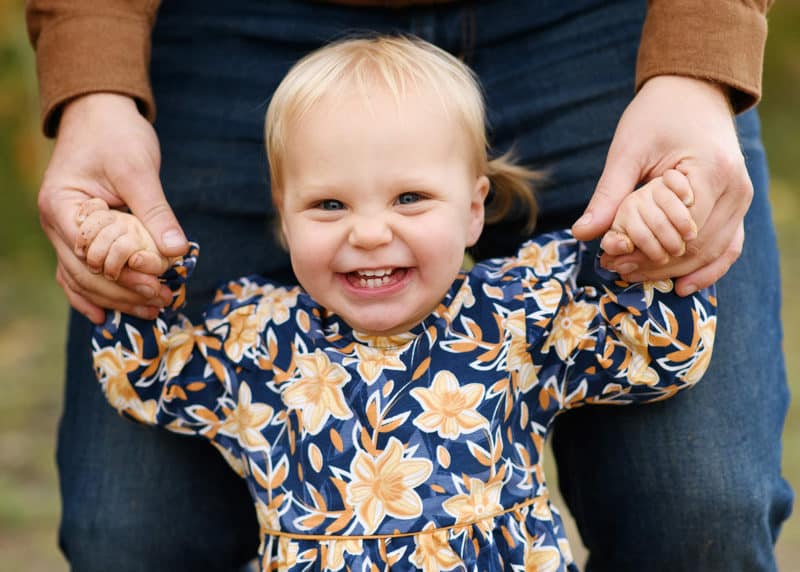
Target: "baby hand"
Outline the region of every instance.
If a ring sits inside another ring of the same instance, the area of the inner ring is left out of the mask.
[[[149,274],[160,275],[168,269],[170,260],[161,255],[154,241],[142,223],[132,214],[110,209],[104,200],[97,198],[86,200],[81,206],[77,215],[79,230],[75,246],[75,254],[84,260],[91,271],[95,273],[103,273],[109,280],[117,280],[126,263],[133,270]]]
[[[640,250],[653,261],[663,264],[669,262],[671,256],[682,256],[686,251],[686,242],[697,237],[697,227],[689,210],[694,200],[693,193],[687,177],[677,170],[670,169],[626,197],[620,205],[610,230],[604,235],[600,245],[603,250],[612,251],[616,255],[633,252],[635,248]]]

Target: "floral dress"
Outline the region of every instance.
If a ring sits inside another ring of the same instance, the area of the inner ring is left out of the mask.
[[[194,264],[196,250],[167,273],[176,301],[155,322],[116,313],[94,332],[93,347],[95,371],[110,404],[132,419],[208,439],[248,483],[257,511],[262,540],[259,552],[262,570],[374,570],[550,571],[575,570],[559,513],[550,503],[541,463],[546,431],[557,413],[579,405],[661,400],[698,381],[709,363],[715,327],[715,299],[709,289],[683,299],[673,294],[670,281],[630,285],[608,276],[601,288],[576,285],[583,247],[567,231],[542,236],[523,245],[516,258],[490,260],[460,274],[436,310],[408,333],[387,337],[362,336],[297,288],[283,288],[257,277],[240,278],[221,288],[198,326],[177,313],[183,301],[184,283]]]

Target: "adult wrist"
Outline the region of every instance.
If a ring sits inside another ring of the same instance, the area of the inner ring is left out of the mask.
[[[97,114],[139,113],[136,101],[132,97],[118,93],[99,92],[82,95],[72,99],[64,104],[59,124],[59,132],[65,127],[74,123],[85,125],[86,121]]]

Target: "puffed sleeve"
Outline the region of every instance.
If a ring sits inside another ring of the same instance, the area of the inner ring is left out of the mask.
[[[533,363],[540,364],[538,380],[541,385],[540,401],[563,409],[586,403],[621,403],[661,400],[699,381],[710,361],[716,324],[716,301],[713,287],[683,298],[674,294],[672,281],[629,284],[620,280],[617,275],[601,269],[594,259],[585,255],[581,244],[567,232],[545,236],[526,247],[531,260],[537,260],[538,264],[530,264],[525,286],[528,337]],[[592,265],[599,277],[598,286],[581,285],[578,276],[584,265]]]
[[[194,267],[199,249],[193,244],[189,254],[177,263],[162,277],[173,292],[173,302],[154,320],[146,320],[115,312],[109,312],[106,322],[94,329],[92,344],[94,369],[108,402],[124,415],[146,424],[163,426],[175,432],[205,436],[230,449],[231,443],[221,443],[226,435],[240,437],[230,426],[244,407],[250,419],[271,414],[270,406],[252,403],[251,387],[271,381],[268,351],[262,342],[254,319],[259,302],[259,288],[250,287],[251,280],[241,279],[220,289],[214,302],[207,307],[205,322],[196,326],[180,313],[185,297],[185,284]]]

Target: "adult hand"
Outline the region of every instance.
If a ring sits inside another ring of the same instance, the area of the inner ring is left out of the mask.
[[[657,76],[646,82],[621,117],[610,147],[605,167],[593,196],[584,214],[573,226],[574,235],[581,240],[591,240],[608,231],[621,200],[641,182],[663,174],[667,169],[674,168],[688,177],[695,197],[691,212],[698,228],[698,237],[687,243],[685,255],[670,258],[666,264],[652,261],[639,251],[626,255],[622,242],[605,241],[609,249],[601,260],[604,266],[617,270],[626,281],[658,280],[677,276],[676,291],[684,296],[713,283],[726,273],[741,252],[744,237],[743,220],[752,198],[753,190],[738,142],[733,119],[726,95],[721,87],[705,81],[681,76]]]
[[[98,93],[80,97],[65,105],[52,155],[37,198],[41,224],[56,252],[58,263],[56,277],[72,306],[95,323],[103,323],[105,308],[149,318],[155,317],[159,308],[169,302],[170,293],[155,276],[129,269],[124,270],[116,282],[100,274],[100,269],[90,269],[83,261],[83,253],[75,247],[78,230],[77,220],[81,203],[96,196],[114,207],[128,207],[144,224],[165,256],[180,256],[188,250],[188,243],[164,196],[159,179],[160,151],[155,131],[146,119],[140,115],[132,98],[116,94]]]

